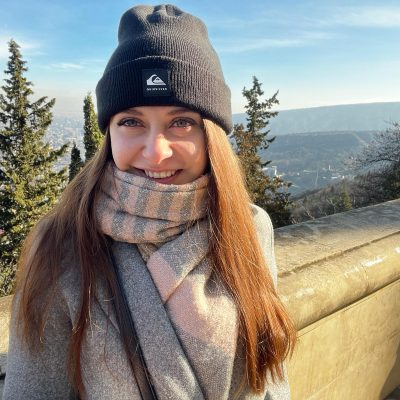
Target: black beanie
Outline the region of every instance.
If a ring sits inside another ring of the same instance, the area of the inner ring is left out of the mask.
[[[111,117],[117,113],[134,106],[164,105],[185,106],[198,112],[204,117],[213,120],[228,133],[232,130],[232,120],[229,89],[225,83],[219,59],[209,41],[206,27],[202,21],[172,5],[160,5],[158,6],[137,6],[126,11],[121,18],[118,34],[118,46],[112,55],[96,88],[98,119],[100,128],[104,133]]]

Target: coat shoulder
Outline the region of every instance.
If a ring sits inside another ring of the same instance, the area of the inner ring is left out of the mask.
[[[251,210],[253,215],[253,219],[257,232],[258,233],[262,235],[264,237],[269,236],[273,234],[273,227],[271,219],[269,215],[265,210],[258,206],[254,204],[251,204]]]
[[[251,204],[251,212],[252,210],[254,224],[259,242],[275,286],[277,285],[277,270],[275,258],[274,247],[274,232],[272,222],[270,217],[266,211],[260,207],[254,204]]]

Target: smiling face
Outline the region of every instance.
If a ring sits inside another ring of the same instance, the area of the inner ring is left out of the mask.
[[[201,115],[184,107],[166,106],[144,106],[136,107],[120,112],[112,117],[109,124],[112,153],[115,164],[120,170],[129,172],[165,184],[183,184],[191,182],[200,177],[206,170],[208,159],[206,152],[206,140]]]

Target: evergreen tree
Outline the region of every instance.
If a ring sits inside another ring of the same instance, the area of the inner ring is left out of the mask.
[[[31,84],[24,75],[27,70],[26,63],[22,58],[18,45],[13,39],[9,43],[10,56],[7,66],[5,84],[2,88],[4,94],[0,94],[0,228],[3,232],[0,236],[0,296],[11,293],[13,288],[16,266],[22,243],[30,229],[40,217],[49,211],[63,189],[66,179],[66,169],[54,170],[54,163],[68,150],[66,145],[54,150],[48,143],[44,143],[43,139],[46,131],[52,120],[51,109],[55,103],[55,99],[48,101],[45,96],[32,103],[29,98],[33,93]]]
[[[277,97],[278,91],[269,99],[262,101],[262,97],[264,93],[261,88],[261,84],[256,77],[253,77],[253,85],[251,89],[244,88],[242,92],[247,101],[245,108],[247,115],[247,122],[246,129],[241,123],[234,126],[233,136],[236,142],[238,156],[241,162],[248,189],[253,202],[266,210],[270,215],[275,227],[286,225],[290,223],[290,205],[289,194],[287,190],[290,184],[286,182],[280,177],[270,177],[264,173],[263,168],[267,166],[271,161],[263,162],[260,156],[260,152],[267,150],[269,146],[275,139],[275,137],[268,138],[270,131],[268,128],[270,118],[277,116],[278,112],[270,111],[273,106],[279,104]]]
[[[343,183],[339,194],[333,201],[334,211],[333,213],[336,213],[348,211],[352,209],[353,207],[352,200],[351,200],[347,186],[345,183]]]
[[[84,138],[85,156],[86,162],[91,159],[101,145],[103,140],[103,136],[98,126],[97,117],[95,112],[92,98],[90,93],[84,98],[84,105],[83,109],[84,115]]]
[[[73,145],[71,152],[71,158],[69,166],[69,183],[73,179],[80,170],[84,164],[81,158],[79,149],[76,145],[75,141],[74,140]]]

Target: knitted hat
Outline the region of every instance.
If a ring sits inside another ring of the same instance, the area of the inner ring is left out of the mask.
[[[117,113],[134,106],[164,105],[185,106],[198,112],[204,117],[213,120],[228,133],[232,130],[232,121],[230,101],[230,91],[225,83],[219,60],[209,41],[206,27],[199,19],[172,5],[160,5],[158,6],[139,6],[131,8],[123,14],[119,25],[118,44],[107,65],[103,75],[96,87],[98,117],[100,129],[105,132],[111,117]]]

